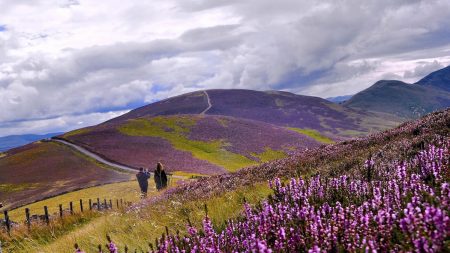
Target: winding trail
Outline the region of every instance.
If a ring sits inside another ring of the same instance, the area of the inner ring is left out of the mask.
[[[207,99],[208,106],[205,110],[200,113],[202,115],[204,115],[212,106],[209,95],[208,95],[207,91],[203,91],[203,92],[205,95]]]
[[[129,167],[125,165],[115,163],[107,160],[101,157],[94,153],[93,153],[86,149],[82,147],[64,140],[58,139],[52,139],[52,141],[56,142],[61,143],[70,147],[85,155],[94,159],[99,162],[123,171],[134,173],[138,173],[138,170],[131,167]],[[183,179],[184,178],[183,176],[171,175],[172,176],[170,177]],[[152,175],[155,173],[151,172],[149,173]]]

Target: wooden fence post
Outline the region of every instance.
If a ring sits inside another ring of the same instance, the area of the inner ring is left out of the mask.
[[[48,207],[46,206],[44,206],[44,210],[45,220],[47,224],[48,226],[49,224],[49,220]]]
[[[97,209],[100,210],[100,200],[101,199],[97,198]]]
[[[63,216],[63,209],[62,204],[59,204],[59,213],[61,219]]]
[[[122,208],[123,206],[123,199],[120,199],[120,204]]]
[[[8,212],[6,209],[4,212],[6,226],[8,234],[10,234],[11,226],[10,227],[10,222]]]
[[[30,212],[29,208],[25,208],[26,222],[28,230],[30,230],[31,223],[30,216]]]
[[[68,203],[70,204],[70,214],[73,215],[73,202]]]
[[[109,203],[109,205],[111,209],[113,208],[112,204],[112,200],[110,198]]]
[[[83,203],[81,198],[80,201],[80,211],[83,212]]]
[[[92,208],[92,201],[93,200],[89,199],[89,209],[91,212]]]
[[[116,204],[118,210],[119,207],[119,201],[120,200],[116,199]]]
[[[107,205],[107,201],[108,200],[104,199],[104,205],[105,209],[108,209]]]

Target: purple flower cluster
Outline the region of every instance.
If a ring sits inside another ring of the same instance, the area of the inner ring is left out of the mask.
[[[285,186],[279,178],[271,182],[270,187],[275,191],[266,201],[253,208],[246,204],[242,218],[228,221],[223,231],[216,231],[208,217],[203,220],[203,230],[199,231],[192,226],[188,226],[188,236],[168,235],[160,239],[155,252],[341,252],[346,251],[385,252],[392,251],[441,252],[447,250],[450,243],[450,193],[448,163],[449,158],[448,143],[443,143],[440,147],[430,146],[427,150],[421,151],[413,160],[402,162],[395,162],[376,167],[373,160],[365,162],[365,169],[371,168],[384,177],[377,180],[368,180],[363,176],[342,176],[335,178],[324,178],[319,175],[308,179],[291,179]]]

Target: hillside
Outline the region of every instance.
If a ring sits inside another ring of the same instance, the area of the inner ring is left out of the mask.
[[[26,145],[19,148],[12,149],[5,153],[5,156],[0,158],[0,201],[8,208],[24,204],[72,190],[100,184],[122,181],[130,179],[130,175],[118,172],[97,163],[85,157],[79,153],[65,146],[52,142],[40,142]]]
[[[96,126],[75,131],[59,136],[84,147],[112,160],[136,167],[148,167],[152,169],[156,162],[161,161],[169,172],[181,171],[190,173],[205,174],[218,174],[278,158],[284,157],[292,150],[319,146],[322,139],[310,137],[297,131],[261,122],[230,117],[209,115],[174,115],[153,117],[147,116],[119,121],[115,120]]]
[[[220,115],[259,121],[285,127],[292,127],[304,129],[312,129],[336,138],[359,136],[393,127],[403,120],[396,117],[365,112],[344,107],[321,98],[308,96],[297,95],[289,92],[273,91],[261,91],[233,89],[229,90],[215,90],[199,91],[178,96],[141,107],[108,122],[119,122],[144,116],[187,114],[199,114],[208,108],[208,97],[211,107],[204,113],[208,115]]]
[[[344,103],[344,106],[351,108],[393,114],[397,116],[412,119],[420,117],[426,114],[437,110],[444,109],[450,106],[450,66],[432,73],[414,84],[410,84],[394,80],[380,80],[370,87],[356,94],[350,99]]]
[[[203,203],[208,205],[208,216],[216,231],[226,227],[226,221],[230,224],[230,218],[238,222],[246,219],[233,219],[250,213],[242,206],[245,201],[257,210],[261,210],[261,203],[270,193],[269,203],[280,200],[267,185],[267,181],[280,176],[285,183],[292,177],[301,177],[311,183],[305,185],[313,188],[308,194],[316,194],[321,188],[315,189],[314,186],[327,182],[329,187],[348,187],[350,182],[355,182],[359,187],[358,179],[366,180],[367,173],[364,164],[367,159],[373,160],[376,169],[373,174],[374,186],[378,180],[385,180],[382,168],[389,166],[395,168],[397,161],[407,160],[414,164],[415,159],[410,159],[424,149],[436,145],[448,144],[450,133],[450,109],[431,114],[418,120],[405,123],[394,129],[357,139],[297,152],[291,157],[241,170],[235,173],[213,176],[188,183],[169,190],[158,196],[133,207],[130,212],[118,215],[114,214],[95,221],[74,231],[69,231],[63,236],[47,240],[41,245],[39,241],[31,240],[19,243],[15,240],[7,241],[11,249],[17,248],[25,250],[38,250],[44,252],[64,252],[72,249],[72,245],[76,242],[85,250],[89,252],[94,250],[98,244],[104,243],[104,236],[107,232],[121,249],[126,245],[132,249],[146,249],[149,242],[153,243],[155,238],[159,238],[164,231],[166,226],[171,235],[178,230],[182,231],[180,236],[184,235],[187,217],[198,230],[202,225],[202,219],[205,215]],[[353,190],[339,194],[335,191],[330,192],[326,200],[332,207],[336,206],[333,202],[340,201],[344,207],[354,200],[359,207],[361,200],[367,200],[367,195],[359,196],[360,192]],[[399,243],[405,247],[412,247],[412,242],[393,237],[394,243]],[[322,205],[322,197],[310,197],[310,203]],[[434,152],[422,153],[424,157],[433,158]],[[449,177],[448,172],[444,170],[443,179],[448,182]],[[370,216],[371,222],[379,222],[375,218],[380,216]],[[397,231],[397,235],[404,239],[402,232]],[[317,180],[317,174],[323,178]],[[374,229],[371,233],[380,230]]]
[[[277,177],[286,178],[299,176],[310,176],[319,173],[325,177],[334,177],[344,174],[360,173],[367,158],[374,157],[385,162],[398,161],[415,155],[426,143],[445,142],[450,142],[450,109],[445,110],[429,114],[417,120],[404,123],[396,128],[356,139],[344,141],[334,144],[296,152],[289,157],[242,170],[232,174],[220,175],[202,179],[193,183],[178,187],[166,193],[168,198],[190,199],[207,198],[220,192],[233,190],[246,185],[251,185],[257,182],[266,182]]]

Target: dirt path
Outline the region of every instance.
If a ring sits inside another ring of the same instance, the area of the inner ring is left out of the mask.
[[[124,171],[132,173],[136,173],[138,172],[135,168],[129,167],[125,165],[115,163],[107,160],[97,155],[82,147],[72,143],[59,139],[53,139],[51,140],[68,146],[76,150],[81,153],[94,159],[99,162],[115,168]],[[175,178],[179,178],[182,179],[186,177],[184,177],[175,175],[171,175],[171,177]],[[150,172],[151,176],[155,173]]]
[[[212,106],[209,95],[208,95],[207,91],[203,91],[207,99],[208,106],[205,110],[200,113],[202,115],[204,115]]]
[[[93,153],[80,146],[74,144],[60,139],[53,139],[52,141],[58,142],[77,150],[79,152],[94,159],[99,162],[118,169],[124,171],[136,173],[138,171],[137,170],[130,167],[124,165],[118,164],[108,161]]]

